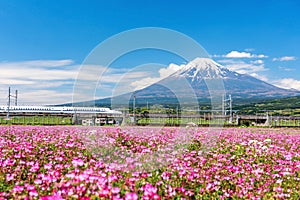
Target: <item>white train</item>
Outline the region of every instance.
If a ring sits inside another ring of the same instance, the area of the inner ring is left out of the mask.
[[[122,114],[122,112],[114,110],[109,109],[111,108],[95,107],[78,107],[58,106],[10,106],[8,109],[8,106],[0,106],[0,113],[7,113],[8,111],[12,113],[43,113],[56,114],[54,113],[61,114],[76,114],[74,113],[81,114],[101,114],[118,115]]]

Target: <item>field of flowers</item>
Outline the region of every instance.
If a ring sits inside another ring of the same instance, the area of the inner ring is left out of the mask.
[[[103,128],[16,126],[2,126],[0,130],[0,199],[124,199],[128,200],[139,199],[300,199],[300,130],[282,129],[259,129],[227,128],[220,131],[207,128],[165,128],[161,129],[149,128],[136,129],[132,128],[107,127]]]

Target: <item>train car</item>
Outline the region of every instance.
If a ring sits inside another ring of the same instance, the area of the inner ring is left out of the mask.
[[[112,114],[118,115],[122,114],[122,112],[114,110],[109,109],[111,108],[93,107],[77,107],[57,106],[9,106],[11,107],[5,106],[0,106],[0,113],[5,113],[9,112],[14,113],[25,113],[23,114],[30,113],[38,113],[59,114],[105,114],[114,115]]]

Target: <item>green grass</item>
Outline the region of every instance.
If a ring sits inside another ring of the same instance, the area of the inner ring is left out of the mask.
[[[217,124],[215,125],[229,124],[229,122],[222,119],[207,120],[200,118],[161,118],[151,118],[145,119],[146,118],[138,120],[137,124],[150,124],[148,125],[155,124],[163,124],[176,125],[187,124],[191,122],[196,124],[200,125]],[[129,120],[125,121],[129,124],[130,124],[130,121]]]
[[[0,124],[13,125],[15,124],[20,125],[71,125],[72,123],[72,117],[67,117],[49,116],[19,116],[17,117],[11,117],[10,120],[5,119],[5,117],[0,118]]]
[[[201,118],[169,118],[151,118],[145,119],[145,118],[137,121],[137,125],[152,125],[150,124],[172,125],[176,126],[177,125],[184,125],[189,123],[192,122],[198,125],[237,125],[235,121],[232,121],[234,122],[230,124],[228,120],[221,119],[205,120]],[[278,120],[275,118],[273,118],[270,123],[269,125],[273,127],[279,126],[294,127],[300,127],[300,120],[286,119],[287,120],[283,119]],[[129,119],[125,122],[128,124],[132,124]],[[249,122],[249,126],[253,126],[251,122]],[[245,124],[241,124],[242,127]],[[257,125],[260,126],[261,128],[261,125]]]
[[[0,118],[0,124],[3,125],[72,125],[72,117],[45,116],[28,116],[26,117],[20,116],[18,117],[11,117],[10,120],[6,120],[4,116]],[[207,125],[211,124],[216,125],[236,125],[234,120],[234,122],[230,124],[227,120],[221,119],[206,120],[202,118],[148,118],[148,119],[144,118],[137,121],[137,125],[154,125],[158,124],[165,125],[171,125],[175,126],[188,124],[188,123],[192,122],[198,125]],[[274,115],[270,124],[273,127],[279,126],[296,127],[300,127],[300,120],[287,119],[283,119],[277,120]],[[126,124],[132,124],[130,119],[126,119]]]

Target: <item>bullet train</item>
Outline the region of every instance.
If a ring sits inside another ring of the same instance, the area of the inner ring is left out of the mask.
[[[114,115],[114,114],[118,115],[122,114],[122,112],[114,110],[109,109],[111,108],[95,107],[78,107],[58,106],[9,106],[11,107],[5,106],[1,106],[0,104],[0,113],[7,113],[8,111],[12,113],[36,113],[63,114],[76,114],[74,113],[81,114],[105,114]]]

